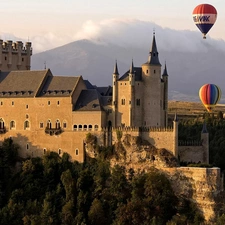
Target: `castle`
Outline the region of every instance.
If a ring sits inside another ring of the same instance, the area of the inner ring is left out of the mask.
[[[86,134],[90,132],[97,136],[99,145],[109,146],[116,142],[115,133],[117,129],[145,139],[158,148],[164,148],[168,150],[176,157],[180,157],[184,161],[199,161],[208,163],[208,133],[203,131],[202,136],[203,142],[197,146],[179,146],[178,139],[178,123],[175,118],[173,128],[167,128],[168,94],[168,76],[166,64],[162,74],[155,34],[153,34],[152,44],[147,61],[140,67],[135,67],[132,62],[129,70],[124,75],[119,76],[117,61],[112,74],[112,86],[104,87],[95,87],[81,76],[75,77],[53,76],[50,69],[38,71],[30,71],[30,60],[32,53],[31,43],[27,42],[23,48],[23,42],[0,41],[0,119],[0,142],[5,138],[10,137],[21,146],[19,154],[21,157],[34,156],[42,156],[47,150],[56,151],[60,156],[64,152],[70,153],[72,159],[81,162],[85,161],[85,142]]]
[[[112,74],[112,86],[104,87],[96,87],[82,77],[53,76],[50,69],[37,71],[30,70],[30,60],[32,53],[31,43],[27,42],[23,48],[23,42],[0,41],[0,143],[6,138],[10,138],[20,146],[19,153],[21,158],[42,156],[48,151],[54,151],[61,155],[66,151],[72,159],[83,163],[89,151],[86,137],[89,132],[97,137],[98,146],[110,146],[118,142],[118,132],[122,135],[122,140],[127,136],[133,138],[145,140],[158,149],[165,149],[181,161],[209,163],[209,136],[205,126],[203,126],[200,142],[182,143],[178,142],[178,121],[175,115],[172,127],[168,127],[168,76],[166,64],[162,74],[157,47],[154,33],[152,44],[147,61],[140,67],[135,67],[132,62],[129,70],[124,75],[119,76],[117,61]],[[167,173],[171,180],[175,192],[192,199],[197,202],[206,219],[209,220],[215,216],[214,208],[215,204],[214,198],[223,190],[223,181],[219,168],[162,167],[161,170]],[[148,167],[152,165],[150,161],[145,161]],[[130,166],[136,166],[131,161]],[[209,197],[205,198],[206,192]],[[194,194],[190,195],[194,189]]]

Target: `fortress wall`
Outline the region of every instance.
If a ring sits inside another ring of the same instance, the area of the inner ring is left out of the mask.
[[[149,141],[149,142],[157,148],[164,148],[170,151],[174,154],[173,149],[174,149],[173,136],[173,132],[172,130],[170,131],[156,131],[142,132],[141,135],[142,139]]]
[[[196,202],[203,214],[207,222],[209,220],[215,217],[215,199],[223,189],[223,185],[220,168],[208,168],[186,167],[181,167],[177,168],[160,168],[168,175],[174,190],[177,195],[184,196],[187,198]]]
[[[196,163],[200,162],[203,163],[207,163],[207,157],[206,148],[205,150],[204,146],[179,146],[178,148],[180,160],[182,162],[191,162]]]

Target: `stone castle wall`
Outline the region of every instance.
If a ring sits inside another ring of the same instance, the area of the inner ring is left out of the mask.
[[[161,168],[161,170],[165,172],[169,178],[171,182],[173,189],[178,196],[183,196],[189,199],[197,204],[200,210],[201,210],[206,221],[210,222],[209,221],[213,222],[216,212],[216,200],[221,192],[223,191],[223,181],[221,172],[220,168],[208,168],[186,167],[180,167],[176,168]]]

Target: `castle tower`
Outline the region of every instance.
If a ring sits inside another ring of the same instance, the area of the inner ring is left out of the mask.
[[[173,149],[173,153],[176,158],[178,158],[178,120],[177,115],[176,113],[174,118],[173,125],[173,141],[174,145]]]
[[[31,60],[30,60],[32,53],[31,42],[27,42],[25,47],[23,47],[23,43],[20,41],[18,41],[14,43],[10,40],[3,42],[3,40],[0,40],[0,71],[4,71],[4,72],[8,71],[23,70],[30,70],[30,64]]]
[[[165,120],[163,121],[162,122],[166,128],[168,125],[168,113],[167,115],[168,111],[168,76],[166,62],[165,65],[164,71],[162,75],[163,85],[163,113],[162,118]]]
[[[204,163],[207,163],[208,165],[209,161],[209,134],[206,127],[206,123],[204,121],[203,126],[203,128],[201,134],[201,138],[204,151]]]
[[[151,48],[149,54],[148,61],[144,64],[142,65],[142,69],[143,91],[143,113],[142,118],[143,116],[142,125],[145,126],[163,126],[161,118],[163,106],[162,108],[162,99],[161,78],[161,65],[159,60],[157,47],[155,37],[155,32],[153,35],[153,39]]]
[[[129,73],[129,80],[130,92],[129,90],[130,94],[129,107],[129,126],[133,126],[134,125],[133,122],[134,118],[133,116],[135,104],[135,93],[134,89],[135,81],[135,76],[134,72],[133,59],[132,62]]]
[[[112,126],[115,127],[116,127],[116,123],[117,119],[116,117],[117,113],[118,95],[118,81],[117,83],[119,76],[117,64],[117,61],[115,62],[114,71],[112,75],[113,77],[113,88],[112,105]]]

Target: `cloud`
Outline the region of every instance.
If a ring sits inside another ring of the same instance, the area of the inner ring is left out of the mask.
[[[105,20],[98,22],[94,22],[89,20],[84,23],[79,30],[75,31],[72,35],[50,32],[43,34],[33,36],[29,38],[32,43],[34,53],[45,51],[75,41],[82,39],[88,39],[100,44],[105,44],[109,43],[129,48],[141,48],[146,49],[146,46],[150,46],[154,30],[157,38],[157,43],[160,52],[162,50],[188,52],[208,52],[210,48],[225,50],[225,44],[224,40],[218,40],[210,38],[210,31],[206,40],[203,40],[200,31],[180,30],[174,30],[166,27],[162,27],[151,21],[144,21],[132,19],[111,19],[109,20]],[[24,41],[24,39],[18,38],[11,34],[3,34],[0,36],[16,40],[20,40]]]

